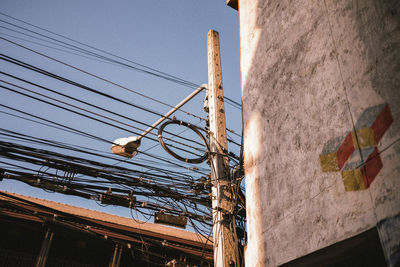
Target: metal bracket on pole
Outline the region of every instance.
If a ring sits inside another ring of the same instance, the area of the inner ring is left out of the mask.
[[[46,266],[48,255],[51,245],[54,235],[54,233],[49,229],[48,229],[45,235],[45,237],[42,243],[42,245],[38,256],[37,259],[35,267],[42,267]]]
[[[121,256],[123,247],[119,244],[115,244],[115,245],[114,249],[113,254],[110,260],[109,267],[119,267],[120,263]]]

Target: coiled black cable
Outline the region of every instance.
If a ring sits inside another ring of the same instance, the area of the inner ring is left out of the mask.
[[[158,130],[158,138],[161,145],[165,150],[168,153],[175,158],[181,161],[183,161],[187,163],[198,164],[204,162],[208,157],[209,146],[207,140],[199,130],[197,127],[189,123],[180,120],[176,120],[175,119],[168,121],[161,125]],[[200,157],[194,158],[186,158],[181,156],[177,154],[168,147],[165,143],[162,136],[163,131],[166,126],[172,124],[176,124],[187,127],[188,128],[195,132],[202,140],[206,148],[206,150],[204,154]]]

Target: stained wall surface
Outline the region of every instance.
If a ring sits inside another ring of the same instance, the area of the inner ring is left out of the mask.
[[[388,266],[400,262],[400,47],[400,2],[393,0],[320,0],[300,1],[278,0],[239,0],[242,88],[248,233],[248,244],[246,252],[246,266],[277,266],[343,240],[377,226]]]

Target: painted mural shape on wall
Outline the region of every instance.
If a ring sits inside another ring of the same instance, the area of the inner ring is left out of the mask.
[[[337,172],[341,171],[342,178],[346,191],[357,191],[367,189],[371,184],[383,166],[377,146],[378,143],[393,122],[393,118],[388,104],[385,103],[367,108],[361,115],[356,123],[353,131],[347,132],[344,136],[333,138],[326,143],[320,155],[320,163],[323,172]]]

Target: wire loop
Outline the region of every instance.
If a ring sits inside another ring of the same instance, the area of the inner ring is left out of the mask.
[[[168,153],[175,158],[179,160],[187,163],[198,164],[204,162],[208,157],[209,146],[207,140],[197,128],[197,127],[189,123],[179,120],[170,120],[161,125],[158,130],[158,138],[161,145],[165,150]],[[176,124],[182,126],[184,126],[190,129],[196,133],[202,140],[206,148],[206,152],[200,157],[196,158],[188,158],[182,157],[177,154],[170,149],[164,142],[163,137],[162,139],[162,134],[165,127],[171,124]]]

